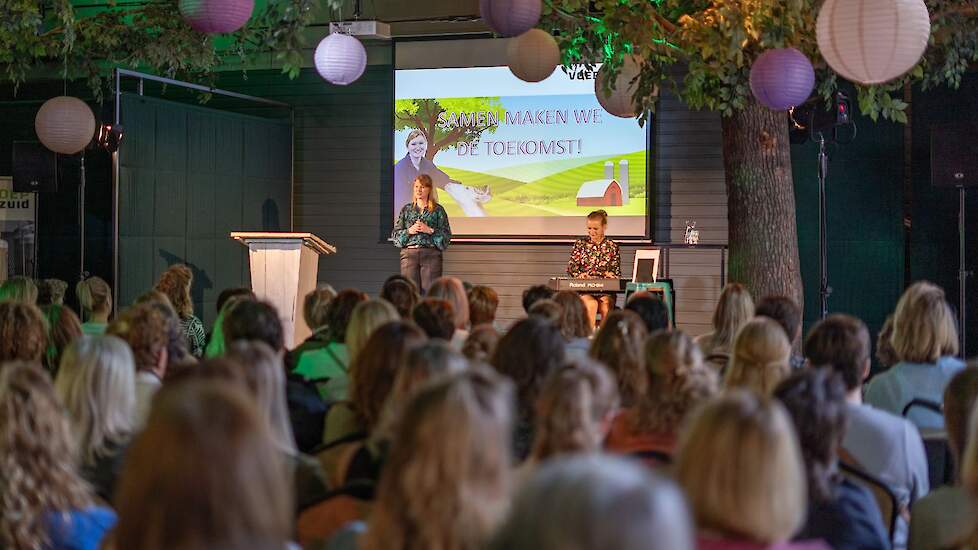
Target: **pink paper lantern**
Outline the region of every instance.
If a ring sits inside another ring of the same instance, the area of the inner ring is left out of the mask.
[[[179,0],[179,10],[182,16],[192,28],[200,32],[211,34],[235,32],[246,24],[251,17],[254,7],[254,0]]]
[[[639,113],[639,108],[633,97],[639,84],[637,79],[641,73],[642,59],[634,55],[627,55],[624,59],[615,80],[613,88],[610,92],[605,92],[605,82],[609,79],[603,65],[599,70],[595,82],[595,94],[600,105],[610,114],[621,118],[635,118]]]
[[[46,101],[41,107],[35,117],[35,131],[40,141],[49,149],[59,154],[70,155],[80,152],[92,141],[96,127],[95,117],[90,107],[83,101],[75,97],[59,96]]]
[[[481,17],[492,30],[499,34],[506,36],[517,36],[536,26],[540,19],[542,8],[541,0],[480,0],[480,9]]]
[[[357,80],[364,72],[367,62],[367,53],[361,42],[354,37],[340,33],[331,33],[324,38],[317,47],[314,56],[314,61],[317,71],[324,79],[333,84],[340,85],[347,85]]]
[[[794,47],[767,50],[757,58],[752,66],[750,76],[750,84],[753,95],[763,105],[775,111],[784,111],[804,103],[810,96],[815,84],[815,74],[812,64],[806,56]]]
[[[560,53],[558,45],[551,34],[540,29],[532,29],[510,40],[508,47],[508,66],[514,75],[524,81],[533,83],[542,81],[549,77],[560,63]]]

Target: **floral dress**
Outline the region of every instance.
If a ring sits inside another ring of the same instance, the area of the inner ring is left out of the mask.
[[[572,277],[586,276],[592,278],[603,278],[607,277],[606,273],[610,272],[620,278],[621,274],[619,245],[606,237],[600,243],[595,243],[589,238],[584,238],[576,241],[573,247],[566,271]]]

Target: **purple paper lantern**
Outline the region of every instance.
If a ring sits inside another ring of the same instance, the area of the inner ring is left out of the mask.
[[[333,84],[340,85],[347,85],[357,80],[364,72],[367,62],[367,53],[361,42],[354,37],[340,33],[331,33],[323,39],[317,47],[314,56],[314,61],[317,71],[324,79]]]
[[[179,10],[181,14],[191,27],[199,32],[211,34],[235,32],[246,24],[252,15],[254,7],[254,0],[179,0]]]
[[[506,36],[517,36],[536,26],[540,19],[542,8],[541,0],[480,0],[480,9],[481,17],[492,30],[499,34]]]
[[[795,48],[771,49],[760,55],[753,64],[750,75],[750,85],[754,96],[763,105],[773,110],[784,111],[805,102],[810,96],[815,84],[815,74],[811,62],[805,55]]]

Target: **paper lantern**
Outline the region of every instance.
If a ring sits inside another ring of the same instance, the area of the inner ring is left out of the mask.
[[[595,82],[595,93],[599,103],[608,113],[621,118],[634,118],[639,113],[639,108],[633,99],[634,94],[638,84],[636,77],[640,74],[642,61],[638,56],[630,55],[625,57],[615,81],[614,89],[610,92],[606,93],[604,88],[607,77],[605,73],[605,65],[599,70]]]
[[[78,98],[66,96],[59,96],[46,101],[39,110],[35,119],[35,131],[40,141],[49,149],[60,154],[70,155],[80,152],[90,143],[93,138],[96,127],[95,117],[89,106]]]
[[[331,33],[322,40],[317,47],[314,56],[314,60],[317,71],[324,79],[333,84],[340,85],[347,85],[357,80],[364,72],[367,62],[367,53],[361,42],[354,37],[340,33]]]
[[[532,29],[517,37],[510,39],[508,46],[508,62],[511,72],[518,78],[527,82],[539,82],[547,78],[553,73],[560,61],[560,51],[555,39],[550,33],[539,29]]]
[[[782,111],[804,103],[811,94],[815,83],[815,74],[812,64],[804,54],[793,48],[767,50],[758,57],[751,68],[750,79],[751,90],[758,101],[763,105],[773,110]]]
[[[930,33],[930,19],[924,0],[826,0],[818,15],[816,32],[818,46],[827,63],[839,74],[853,82],[867,85],[884,83],[900,77],[917,64],[926,49]]]
[[[518,36],[533,28],[539,21],[542,9],[541,0],[480,0],[480,9],[481,17],[492,30],[499,34],[506,36]]]
[[[228,33],[235,32],[246,24],[251,17],[254,9],[254,0],[180,0],[178,6],[182,16],[193,29],[203,33]]]

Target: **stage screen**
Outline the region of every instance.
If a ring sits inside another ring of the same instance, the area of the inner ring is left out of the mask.
[[[400,69],[395,71],[393,192],[395,217],[403,205],[411,201],[412,182],[420,172],[432,175],[440,203],[447,209],[454,235],[481,237],[556,237],[584,234],[586,214],[600,207],[609,213],[609,236],[647,237],[648,216],[647,183],[648,133],[633,119],[616,118],[601,108],[594,93],[594,73],[582,67],[566,71],[559,68],[546,80],[536,84],[519,81],[506,66],[489,67]]]

